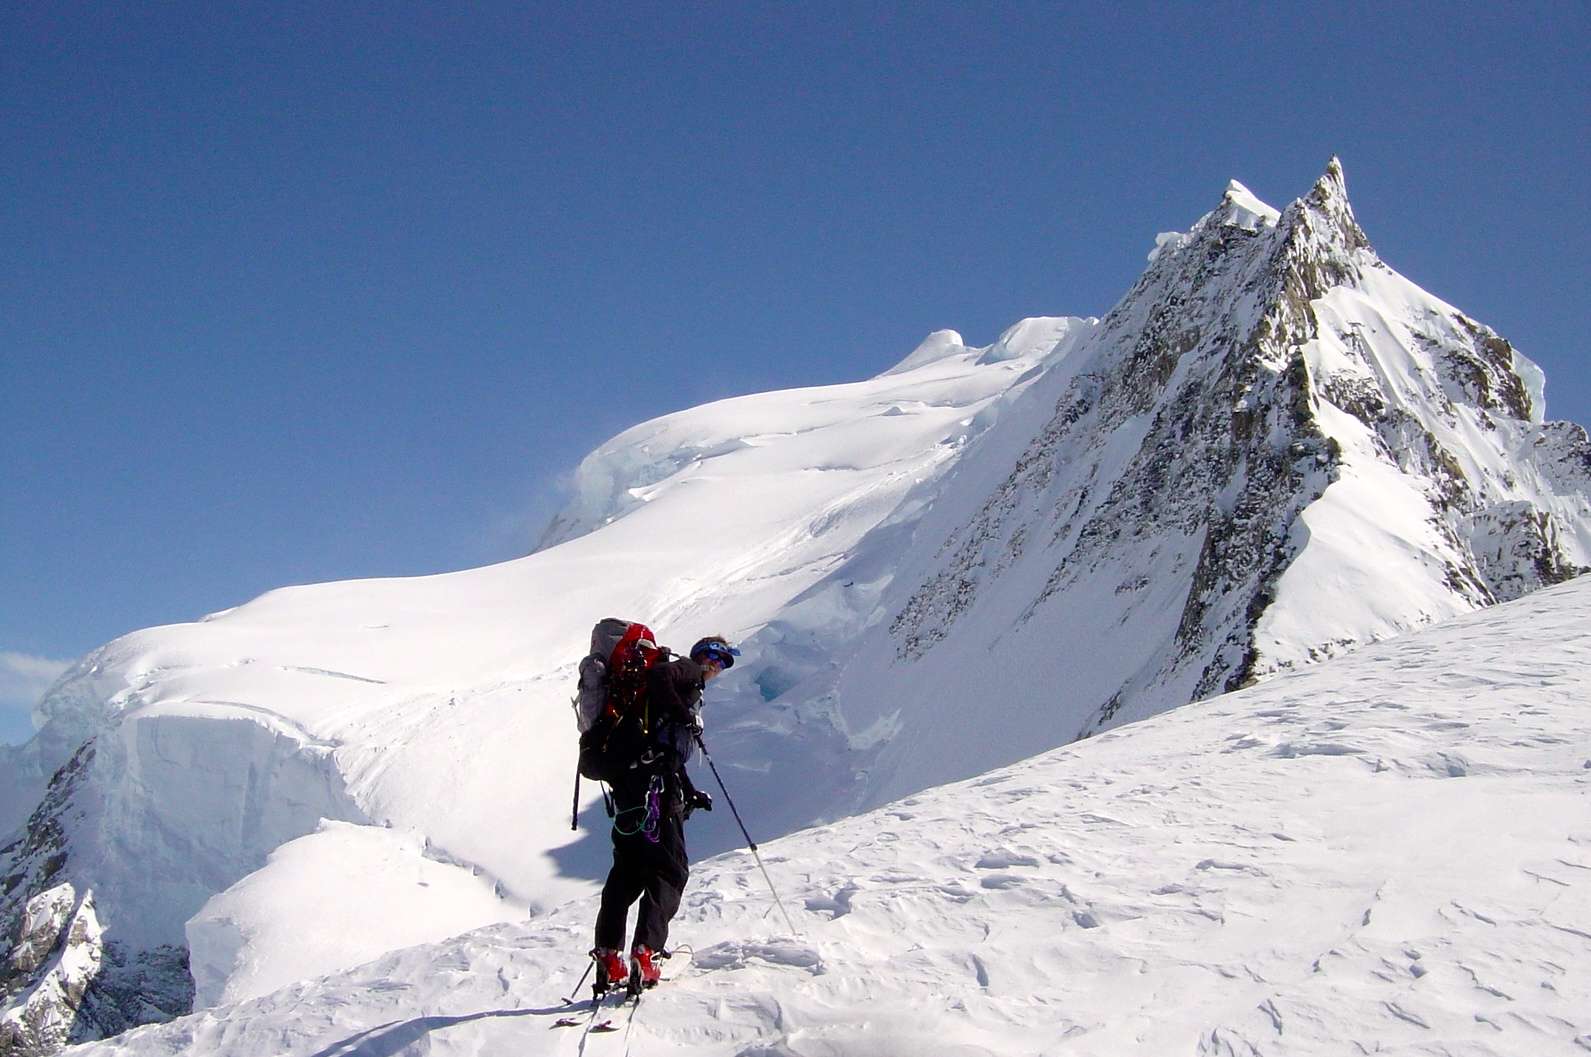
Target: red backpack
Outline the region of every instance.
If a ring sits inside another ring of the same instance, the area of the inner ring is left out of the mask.
[[[646,697],[647,672],[667,652],[656,645],[651,629],[640,623],[607,617],[593,628],[590,653],[580,662],[578,692],[574,702],[580,734],[580,774],[594,780],[611,781],[616,771],[627,767],[644,746],[650,726]]]

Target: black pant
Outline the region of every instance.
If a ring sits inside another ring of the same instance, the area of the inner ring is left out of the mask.
[[[629,907],[640,897],[640,903],[633,945],[644,945],[658,952],[665,949],[671,918],[677,912],[690,871],[684,839],[682,812],[665,808],[657,823],[657,843],[650,842],[643,833],[621,834],[617,828],[613,831],[614,861],[603,890],[596,925],[595,943],[598,948],[622,949]]]

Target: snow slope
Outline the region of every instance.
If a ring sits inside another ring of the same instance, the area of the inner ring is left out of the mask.
[[[1569,1057],[1591,1047],[1591,578],[1583,579],[1099,736],[999,771],[763,845],[766,862],[802,932],[788,936],[748,855],[732,853],[698,865],[671,942],[694,950],[669,962],[666,982],[637,1008],[630,1043],[639,1054],[752,1055],[1328,1055],[1355,1053]],[[579,1032],[549,1029],[580,972],[595,902],[588,897],[530,923],[505,924],[385,956],[357,969],[71,1051],[89,1057],[189,1054],[318,1057],[580,1052]],[[588,1053],[620,1052],[613,1037],[589,1040]]]
[[[327,821],[314,833],[289,842],[271,853],[266,865],[212,899],[186,925],[192,972],[198,988],[194,1003],[201,1007],[262,995],[304,977],[322,975],[372,958],[392,948],[437,940],[512,916],[499,892],[483,878],[427,856],[423,840],[404,831]]]

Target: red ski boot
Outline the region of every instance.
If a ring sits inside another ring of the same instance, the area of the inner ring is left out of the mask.
[[[658,954],[645,945],[637,945],[631,951],[631,968],[643,988],[651,988],[656,986],[660,980],[660,970],[656,963]]]
[[[594,993],[599,997],[610,989],[624,985],[628,976],[628,972],[618,950],[609,948],[597,948],[589,952],[596,964],[596,975],[594,985]]]

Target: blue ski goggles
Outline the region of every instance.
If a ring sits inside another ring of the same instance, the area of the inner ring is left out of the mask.
[[[710,662],[714,663],[721,669],[727,670],[733,666],[735,657],[740,655],[740,649],[725,644],[711,643],[693,652],[693,659],[700,663]]]

